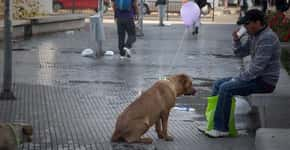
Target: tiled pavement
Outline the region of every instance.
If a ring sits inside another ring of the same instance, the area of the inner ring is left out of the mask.
[[[210,93],[210,81],[220,77],[231,75],[238,71],[239,61],[231,55],[230,36],[233,25],[202,25],[200,37],[194,38],[190,35],[186,35],[185,41],[174,65],[173,73],[185,72],[191,75],[199,92],[197,96],[191,97],[182,97],[177,100],[178,105],[194,109],[190,111],[183,111],[179,109],[173,109],[169,120],[169,132],[174,138],[174,142],[166,142],[158,139],[153,130],[148,131],[147,135],[154,138],[154,143],[150,145],[133,144],[133,145],[110,143],[110,137],[113,131],[116,117],[136,96],[140,90],[149,86],[168,70],[184,29],[182,25],[174,25],[162,28],[148,24],[145,28],[145,37],[138,40],[135,46],[136,53],[130,61],[120,61],[117,54],[111,57],[95,58],[85,58],[80,56],[80,51],[88,46],[88,36],[87,29],[76,31],[74,35],[59,33],[35,37],[31,40],[19,41],[15,46],[29,49],[29,51],[13,51],[14,63],[13,70],[14,78],[13,91],[17,97],[17,101],[0,101],[0,122],[24,122],[31,123],[34,128],[33,143],[21,145],[18,149],[29,150],[61,150],[65,149],[72,150],[102,149],[106,150],[131,149],[186,150],[196,149],[201,150],[245,150],[252,149],[254,144],[254,136],[250,134],[244,134],[234,138],[211,139],[198,132],[196,128],[199,122],[204,120],[202,113],[205,107],[204,97]],[[115,29],[115,25],[105,24],[107,40],[104,44],[105,49],[117,52]],[[3,72],[2,63],[0,68]]]

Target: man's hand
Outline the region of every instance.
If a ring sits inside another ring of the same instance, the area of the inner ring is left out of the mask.
[[[234,41],[238,41],[239,39],[238,35],[237,34],[237,33],[239,29],[237,29],[233,31],[232,36]]]

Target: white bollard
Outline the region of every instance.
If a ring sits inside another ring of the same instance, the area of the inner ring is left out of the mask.
[[[90,38],[92,38],[95,43],[96,41],[97,47],[96,55],[99,56],[103,55],[103,51],[102,42],[103,40],[104,42],[105,38],[104,28],[101,16],[98,14],[95,15],[90,17]]]

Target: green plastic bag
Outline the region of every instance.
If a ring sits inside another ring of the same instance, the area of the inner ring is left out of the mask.
[[[209,131],[213,129],[214,127],[214,116],[216,108],[216,107],[218,100],[218,96],[211,96],[213,97],[208,97],[208,102],[205,114],[207,122],[207,130]],[[232,98],[231,110],[230,114],[229,125],[229,135],[232,136],[236,136],[238,135],[237,131],[235,127],[235,120],[234,116],[235,108],[235,100],[236,99]]]

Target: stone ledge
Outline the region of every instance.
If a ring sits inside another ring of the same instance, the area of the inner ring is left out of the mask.
[[[290,129],[286,129],[266,128],[261,128],[256,132],[255,143],[255,149],[258,150],[289,150],[290,145],[289,141],[290,137]]]
[[[254,94],[250,96],[249,97],[249,101],[250,101],[252,105],[257,106],[259,114],[260,121],[261,127],[272,128],[290,128],[290,122],[289,118],[290,110],[289,111],[290,105],[290,95],[289,91],[290,87],[290,78],[285,70],[285,69],[282,68],[280,72],[280,78],[277,84],[277,86],[274,92],[273,93],[265,94]]]
[[[289,49],[290,51],[290,42],[281,42],[281,47],[284,48]]]
[[[12,26],[15,27],[22,26],[30,24],[31,23],[27,20],[13,20],[12,22]],[[1,32],[4,31],[4,20],[0,20],[0,30]]]
[[[69,14],[65,15],[59,15],[45,16],[41,16],[26,18],[31,21],[32,24],[42,24],[56,22],[65,22],[75,20],[83,20],[86,16],[87,15],[77,14]]]
[[[25,33],[25,27],[31,23],[27,20],[14,20],[13,22],[12,20],[13,30],[12,37],[15,38],[19,37],[23,37]],[[4,27],[5,29],[4,25],[4,21],[2,21],[4,20],[0,21],[0,41],[4,39],[4,29],[5,31]]]
[[[68,15],[59,15],[47,16],[43,16],[28,18],[25,20],[19,20],[13,21],[13,38],[20,37],[30,37],[33,35],[45,33],[55,32],[82,28],[85,24],[85,15],[77,14],[72,14]],[[4,29],[4,23],[2,20],[0,23],[0,40],[4,40],[4,33],[3,35]]]

